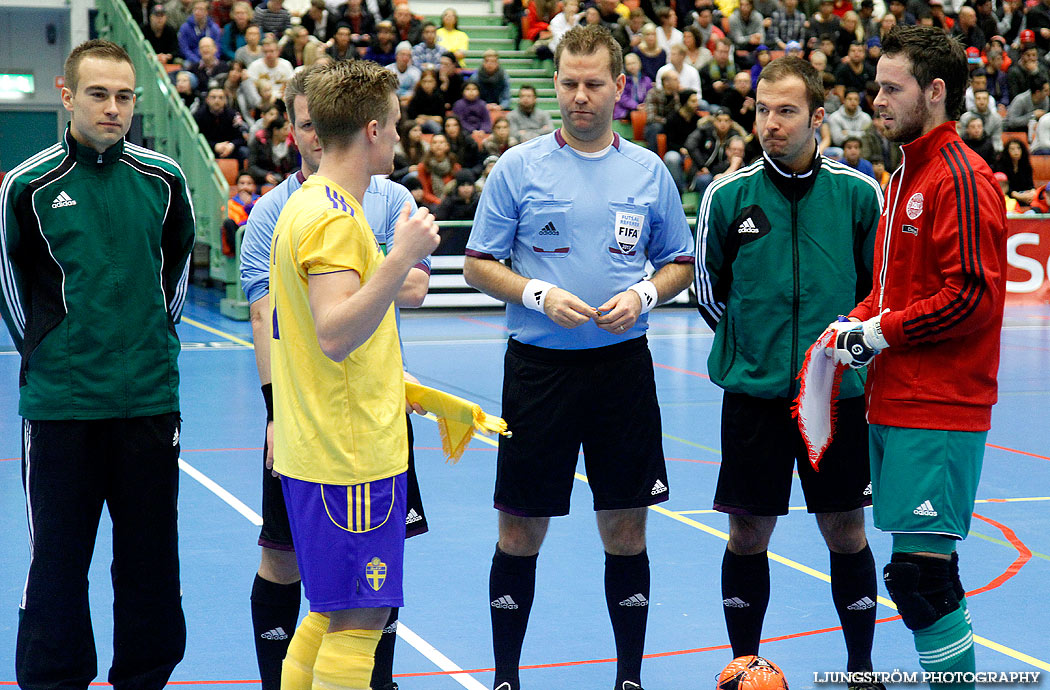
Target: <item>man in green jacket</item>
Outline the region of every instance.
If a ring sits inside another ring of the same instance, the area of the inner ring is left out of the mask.
[[[756,127],[764,154],[757,162],[713,183],[704,194],[697,223],[696,286],[701,314],[716,332],[708,364],[711,380],[724,389],[722,416],[722,460],[713,507],[729,514],[730,535],[722,566],[723,607],[734,657],[757,654],[770,587],[767,548],[778,516],[787,514],[795,460],[807,504],[829,548],[832,595],[843,629],[848,654],[847,671],[870,671],[877,588],[874,561],[865,537],[863,507],[871,503],[862,378],[852,369],[844,374],[839,393],[837,435],[814,472],[791,410],[806,349],[838,314],[846,313],[870,289],[874,239],[883,200],[875,180],[818,153],[815,139],[824,117],[822,84],[817,70],[799,58],[789,57],[773,61],[762,71],[757,89]],[[860,681],[850,687],[873,687]]]
[[[15,166],[0,184],[0,312],[20,354],[19,411],[23,419],[23,471],[31,544],[31,563],[21,605],[16,654],[16,678],[22,689],[86,688],[98,672],[88,604],[88,573],[103,503],[107,504],[113,525],[114,656],[108,679],[118,690],[161,689],[184,654],[186,631],[181,605],[176,523],[180,424],[177,357],[181,348],[174,329],[185,298],[195,221],[185,178],[174,160],[125,141],[135,105],[135,71],[127,52],[109,41],[92,40],[75,48],[66,60],[62,102],[72,119],[62,141]]]

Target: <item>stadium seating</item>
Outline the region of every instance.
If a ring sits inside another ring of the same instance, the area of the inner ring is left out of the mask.
[[[1042,154],[1040,155],[1031,155],[1030,159],[1033,170],[1033,179],[1037,188],[1043,186],[1050,182],[1050,154]]]
[[[241,170],[241,166],[240,161],[233,159],[220,159],[215,160],[219,168],[222,172],[228,184],[232,187],[236,184],[237,178]]]

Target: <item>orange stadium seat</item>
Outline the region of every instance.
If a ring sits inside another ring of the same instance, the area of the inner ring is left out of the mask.
[[[1033,171],[1033,179],[1037,188],[1046,185],[1050,180],[1050,154],[1030,155],[1030,159]]]
[[[636,141],[644,141],[644,134],[647,117],[644,109],[630,111],[630,119],[633,130],[633,139]]]
[[[1002,139],[1004,145],[1013,140],[1019,141],[1028,146],[1028,141],[1027,134],[1023,132],[1003,132]]]
[[[241,168],[239,160],[233,159],[217,159],[216,161],[225,178],[230,186],[234,186]]]

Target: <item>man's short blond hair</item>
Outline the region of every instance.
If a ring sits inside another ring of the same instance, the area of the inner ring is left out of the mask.
[[[311,70],[306,80],[306,92],[308,109],[316,132],[323,148],[344,148],[352,143],[355,136],[372,120],[384,124],[390,115],[391,103],[390,95],[396,93],[398,82],[394,74],[374,62],[362,60],[351,60],[322,65]]]
[[[568,52],[575,55],[594,55],[603,49],[609,54],[609,65],[613,80],[623,73],[623,52],[620,45],[605,27],[599,25],[576,26],[564,34],[555,51],[555,67],[557,71],[563,52]]]
[[[296,96],[305,96],[306,92],[306,83],[310,74],[321,67],[308,66],[296,72],[291,80],[286,83],[283,95],[287,117],[294,127],[296,123],[296,118],[294,104]]]

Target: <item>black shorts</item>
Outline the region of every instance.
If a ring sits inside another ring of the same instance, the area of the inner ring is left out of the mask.
[[[627,509],[652,505],[668,499],[668,483],[662,447],[661,422],[651,357],[645,336],[610,346],[584,350],[556,350],[527,345],[511,339],[505,356],[502,411],[513,437],[500,437],[494,503],[497,510],[524,517],[548,517],[568,514],[579,452],[582,445],[595,510]]]
[[[262,526],[258,542],[261,547],[285,551],[294,551],[293,541],[280,479],[264,466],[268,447],[264,439],[263,457]],[[415,472],[413,447],[414,439],[410,417],[407,421],[408,439],[408,449],[406,539],[427,532],[429,528],[422,504],[417,477]]]
[[[835,437],[821,459],[819,472],[813,471],[797,422],[791,415],[792,402],[786,398],[764,399],[726,391],[723,397],[721,425],[722,458],[714,501],[714,509],[727,513],[766,516],[784,515],[788,513],[792,474],[796,462],[809,513],[845,512],[871,504],[868,433],[863,396],[839,400]]]

